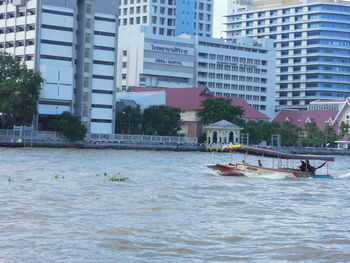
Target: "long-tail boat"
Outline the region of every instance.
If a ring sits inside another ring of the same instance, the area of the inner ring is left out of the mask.
[[[224,171],[226,169],[232,169],[232,171],[239,171],[244,173],[244,175],[255,174],[276,174],[289,176],[299,178],[331,178],[329,171],[329,162],[334,162],[335,158],[331,156],[302,155],[279,152],[263,147],[256,147],[240,146],[242,147],[229,148],[231,147],[225,148],[232,150],[242,152],[245,154],[244,159],[242,162],[234,164],[230,163],[229,164],[220,166],[220,171]],[[255,155],[259,156],[258,163],[254,164],[248,162],[248,155]],[[272,164],[266,165],[264,158],[267,157],[272,157]],[[317,173],[317,170],[324,166],[326,166],[326,172],[322,173]],[[295,160],[300,161],[300,165],[295,167]],[[320,162],[324,162],[316,166],[316,162]],[[209,168],[214,169],[208,166],[206,166]],[[312,161],[312,166],[310,163]]]

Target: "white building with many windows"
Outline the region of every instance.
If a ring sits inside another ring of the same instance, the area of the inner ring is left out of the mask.
[[[237,39],[232,42],[226,42],[221,39],[203,38],[197,38],[195,46],[196,52],[195,86],[203,86],[208,87],[213,94],[217,96],[244,98],[248,103],[256,109],[261,111],[270,117],[274,116],[275,108],[275,52],[272,41],[267,39],[260,40],[244,39]]]
[[[40,129],[45,129],[54,116],[64,111],[68,111],[80,117],[90,133],[114,133],[115,105],[115,84],[117,36],[117,14],[118,0],[78,0],[0,0],[0,50],[4,51],[22,59],[30,70],[40,71],[45,81],[42,88],[38,105],[38,116],[36,125]]]
[[[227,18],[227,39],[234,39],[238,37],[266,38],[273,39],[277,51],[276,68],[277,66],[276,95],[278,109],[307,109],[308,104],[315,99],[333,99],[346,97],[350,96],[350,2],[339,0],[292,0],[288,1],[274,0],[256,0],[248,1],[231,1],[236,3]]]
[[[200,86],[209,88],[213,95],[218,96],[243,98],[256,109],[260,110],[271,118],[274,116],[275,102],[275,53],[272,40],[264,40],[240,39],[233,42],[227,42],[223,40],[197,36],[181,35],[177,37],[153,35],[151,27],[135,26],[120,28],[119,42],[117,83],[119,91],[125,91],[130,86],[158,87],[167,88],[195,87]]]
[[[193,0],[189,1],[163,0],[121,0],[119,10],[120,16],[119,23],[120,27],[135,25],[151,26],[152,33],[155,34],[169,36],[176,36],[182,34],[197,35],[210,37],[212,34],[213,10],[213,0]]]

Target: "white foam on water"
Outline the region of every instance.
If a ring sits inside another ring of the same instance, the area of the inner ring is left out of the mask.
[[[251,177],[258,178],[262,178],[274,180],[277,180],[289,178],[295,178],[288,175],[279,173],[245,173],[246,176]]]
[[[350,172],[340,175],[338,175],[337,178],[349,178],[350,176]]]

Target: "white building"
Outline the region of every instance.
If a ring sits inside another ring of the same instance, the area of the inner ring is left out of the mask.
[[[348,103],[350,98],[346,98],[342,99],[324,100],[316,100],[309,103],[308,108],[310,110],[339,110],[347,103]]]
[[[227,29],[227,39],[234,39],[238,37],[268,38],[273,39],[277,51],[276,64],[277,70],[276,91],[277,109],[307,109],[307,105],[312,101],[318,99],[336,99],[350,96],[350,2],[339,0],[291,0],[287,1],[281,0],[232,0],[236,5],[228,16]]]
[[[115,90],[115,62],[116,56],[117,14],[118,0],[100,0],[96,1],[92,0],[0,0],[0,49],[22,59],[30,69],[41,72],[45,81],[42,88],[38,105],[38,113],[37,124],[39,129],[45,129],[48,122],[56,115],[68,111],[80,117],[90,133],[110,133],[114,132]]]
[[[119,10],[120,16],[119,23],[120,27],[135,25],[151,26],[152,33],[167,36],[175,36],[183,34],[206,36],[210,37],[212,34],[213,10],[213,0],[193,0],[189,1],[163,0],[121,0]]]
[[[151,27],[137,26],[130,26],[128,27],[119,27],[120,33],[118,47],[118,64],[117,85],[120,91],[125,90],[130,86],[175,87],[189,87],[193,85],[194,81],[194,43],[193,39],[167,36],[153,35]]]
[[[135,26],[120,28],[118,63],[117,85],[120,91],[126,90],[129,86],[137,86],[171,88],[203,86],[208,87],[214,96],[238,97],[243,98],[256,109],[260,110],[271,118],[274,116],[275,100],[274,94],[275,80],[275,53],[272,42],[268,40],[255,41],[251,39],[241,39],[230,43],[223,40],[204,37],[183,35],[176,37],[153,35],[151,27]]]
[[[195,86],[203,86],[208,87],[215,96],[234,97],[244,98],[248,103],[256,109],[261,111],[271,118],[274,116],[275,108],[275,53],[272,40],[265,40],[239,39],[234,42],[226,42],[222,39],[204,38],[196,38],[196,71]]]

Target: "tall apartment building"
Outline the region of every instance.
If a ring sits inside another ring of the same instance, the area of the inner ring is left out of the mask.
[[[46,129],[48,123],[55,115],[68,111],[80,117],[90,133],[113,133],[115,118],[115,81],[117,45],[117,22],[118,0],[0,0],[0,50],[4,51],[22,59],[30,70],[40,71],[44,79],[38,104],[38,113],[37,124],[39,129]]]
[[[171,36],[176,36],[185,33],[185,34],[205,36],[211,37],[212,33],[213,9],[213,0],[193,0],[189,1],[163,0],[121,0],[119,10],[120,16],[119,23],[120,27],[134,25],[152,26],[152,34]]]
[[[307,109],[307,104],[316,99],[331,99],[350,96],[350,3],[342,0],[255,0],[248,1],[237,0],[232,11],[228,16],[227,31],[227,39],[234,39],[238,37],[268,38],[273,39],[277,52],[277,59],[276,63],[277,71],[276,89],[277,109]]]
[[[270,117],[274,117],[275,101],[275,53],[272,40],[265,39],[261,40],[241,39],[234,42],[225,42],[224,40],[198,36],[181,35],[176,37],[154,35],[151,27],[137,26],[129,26],[120,29],[119,43],[117,84],[121,91],[125,90],[130,86],[173,88],[191,87],[195,86],[208,87],[213,95],[219,96],[244,98],[250,104]]]

